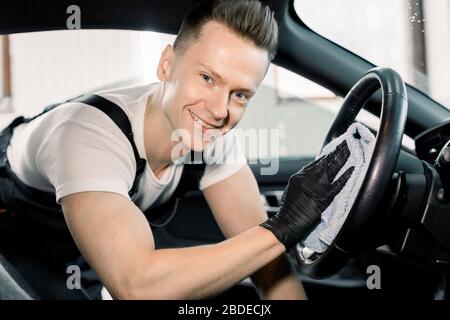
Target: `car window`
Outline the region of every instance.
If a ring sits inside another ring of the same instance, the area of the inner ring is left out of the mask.
[[[376,65],[392,67],[401,74],[404,80],[430,96],[450,109],[450,43],[449,31],[450,27],[450,0],[433,1],[429,0],[342,0],[338,1],[330,0],[295,0],[294,5],[296,12],[303,22],[314,31],[361,56]]]
[[[132,81],[154,81],[156,77],[156,63],[165,44],[170,42],[173,36],[159,33],[118,30],[79,30],[77,31],[58,31],[17,34],[9,35],[11,63],[11,87],[15,112],[27,115],[32,115],[41,110],[45,104],[62,101],[85,92]]]
[[[8,109],[4,106],[0,106],[0,126],[4,127],[17,113],[29,116],[39,113],[43,107],[51,103],[62,101],[86,92],[109,87],[156,81],[156,68],[161,52],[166,45],[173,42],[175,36],[161,33],[113,30],[81,30],[77,31],[56,31],[9,35],[9,48],[11,76],[10,80],[12,97],[8,103]],[[327,132],[342,102],[342,98],[311,81],[276,65],[271,65],[264,81],[251,101],[241,122],[237,127],[245,133],[241,137],[245,153],[250,160],[276,156],[284,157],[315,156],[319,150]],[[377,126],[377,118],[362,110],[357,119],[376,130]],[[249,144],[248,137],[256,133],[256,138]]]
[[[120,30],[85,30],[69,31],[60,31],[38,32],[9,35],[10,77],[11,97],[8,102],[0,103],[0,126],[2,127],[18,114],[30,116],[40,112],[47,104],[64,101],[86,92],[104,88],[156,80],[156,64],[165,45],[173,41],[174,36],[162,33]],[[4,79],[4,69],[0,69],[0,78]],[[5,37],[0,35],[3,43]]]
[[[58,31],[15,34],[9,36],[11,63],[11,88],[13,96],[12,106],[15,113],[30,116],[40,112],[45,105],[64,100],[92,90],[128,83],[156,81],[156,68],[161,52],[166,45],[173,42],[175,36],[161,33],[113,30],[79,30],[77,31]],[[279,142],[276,150],[280,156],[311,156],[317,153],[342,99],[325,89],[308,80],[272,64],[261,87],[253,98],[239,127],[255,131],[262,146],[265,134],[270,134],[270,130],[274,129],[278,130]],[[272,151],[258,146],[258,153],[251,152],[258,143],[254,141],[244,149],[249,159],[265,157],[265,152]],[[12,116],[4,112],[1,121],[7,122]]]

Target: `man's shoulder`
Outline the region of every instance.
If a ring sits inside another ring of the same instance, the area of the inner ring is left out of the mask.
[[[25,130],[26,137],[31,137],[34,135],[41,137],[42,144],[45,141],[50,142],[55,145],[60,144],[63,149],[66,144],[72,145],[75,141],[87,145],[97,145],[98,149],[110,146],[116,146],[123,150],[130,151],[129,142],[119,126],[102,110],[79,101],[69,101],[58,106],[54,109],[32,121],[33,125]]]
[[[155,83],[148,83],[142,84],[143,83],[139,84],[124,86],[117,86],[105,89],[95,91],[92,93],[101,96],[117,104],[121,107],[127,107],[128,105],[133,103],[149,93],[154,84]]]

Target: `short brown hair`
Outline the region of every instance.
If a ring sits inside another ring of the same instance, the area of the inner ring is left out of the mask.
[[[203,25],[210,21],[215,21],[224,25],[243,38],[252,41],[257,47],[268,50],[269,61],[274,59],[276,53],[278,38],[278,26],[273,13],[269,7],[256,0],[219,0],[207,3],[196,8],[187,15],[184,20],[173,45],[175,50],[184,50],[194,41],[199,38]]]

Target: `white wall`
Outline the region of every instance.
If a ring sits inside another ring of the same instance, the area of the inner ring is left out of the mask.
[[[448,106],[450,108],[450,0],[444,0],[440,1],[428,1],[425,8],[425,12],[427,19],[427,31],[426,35],[427,45],[427,61],[430,87],[431,95]]]
[[[142,78],[148,81],[154,79],[155,68],[154,62],[159,56],[161,49],[172,38],[151,32],[88,30],[60,31],[19,34],[10,36],[12,85],[14,99],[13,104],[15,112],[27,115],[32,115],[38,112],[47,104],[65,100],[76,95],[131,79]]]
[[[16,114],[35,115],[46,105],[54,102],[63,101],[76,95],[132,79],[140,79],[147,82],[156,80],[156,68],[161,52],[166,45],[173,42],[174,36],[145,32],[102,30],[79,30],[35,33],[12,35],[10,39],[11,44],[12,84],[14,114],[2,112],[0,107],[0,126],[5,124]],[[264,87],[259,90],[240,125],[241,128],[270,129],[281,129],[281,155],[314,155],[318,150],[337,109],[340,105],[341,99],[335,97],[333,93],[289,71],[272,66],[264,82]],[[400,51],[392,49],[387,54],[402,56]],[[406,39],[399,46],[406,50]],[[376,29],[380,26],[373,22],[373,18],[371,27]],[[405,29],[401,31],[395,36],[400,38]],[[335,12],[344,13],[342,7]],[[366,50],[373,50],[377,47],[372,43],[373,47]],[[294,96],[299,99],[285,100]],[[276,92],[270,87],[279,87]],[[406,60],[402,68],[406,68]],[[369,15],[374,13],[369,10]]]
[[[3,92],[3,64],[2,59],[3,45],[2,36],[0,36],[0,100],[4,93]]]

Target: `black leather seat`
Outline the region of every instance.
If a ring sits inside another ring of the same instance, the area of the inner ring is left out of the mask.
[[[39,299],[38,296],[20,275],[12,265],[0,254],[0,300],[28,300]]]

